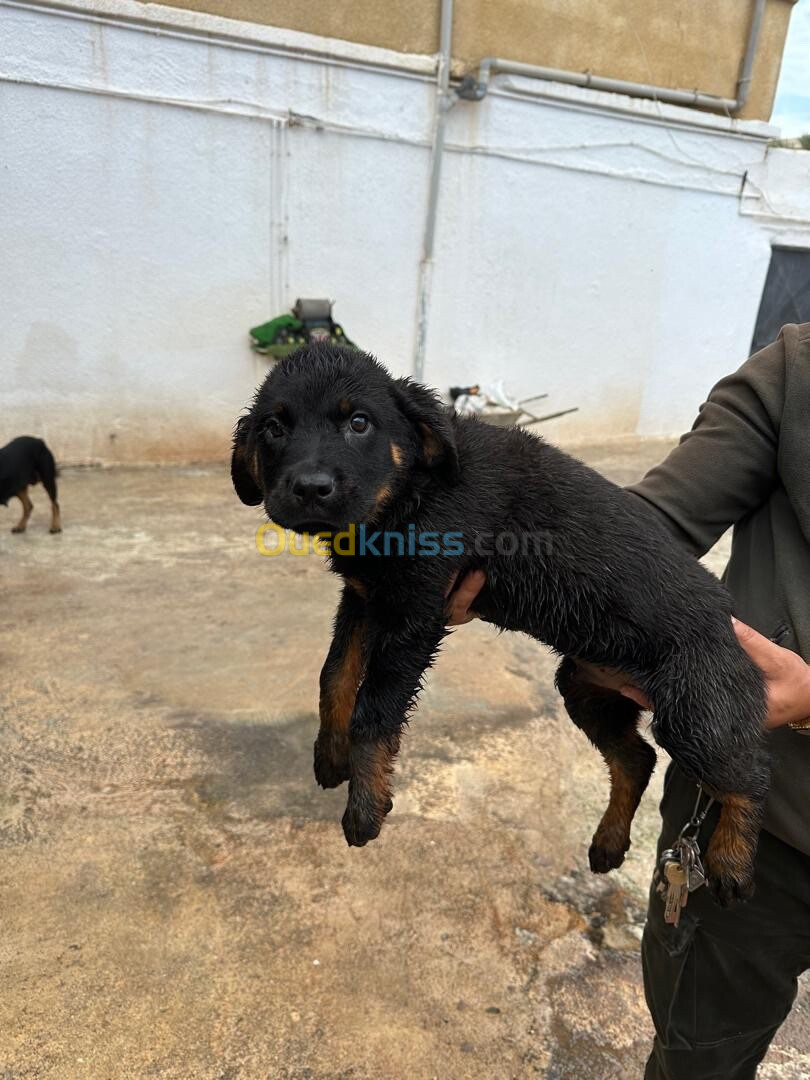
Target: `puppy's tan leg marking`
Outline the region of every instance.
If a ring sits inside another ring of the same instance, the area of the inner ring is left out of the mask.
[[[321,691],[320,702],[320,716],[322,726],[331,732],[347,734],[350,720],[362,671],[362,634],[357,628],[352,634],[347,647],[338,665],[326,675]]]
[[[361,745],[352,755],[354,771],[353,778],[368,789],[374,802],[378,805],[384,806],[391,800],[390,779],[393,772],[395,758],[399,750],[400,742],[399,736],[393,736],[389,739],[372,744]]]
[[[711,837],[706,856],[706,871],[713,891],[723,905],[738,899],[744,899],[752,895],[754,883],[754,863],[762,814],[762,809],[748,796],[729,794],[718,796],[722,804],[719,820]]]
[[[379,835],[384,819],[393,807],[390,781],[400,744],[399,734],[371,743],[354,744],[351,751],[351,774],[348,803],[343,819],[344,832],[348,843],[352,846],[362,846]]]
[[[26,485],[17,495],[22,504],[23,511],[21,519],[12,529],[12,533],[20,534],[25,532],[33,508],[33,504],[28,495],[28,489]]]
[[[643,781],[634,777],[625,766],[624,760],[617,756],[611,756],[608,752],[605,756],[610,776],[610,786],[609,803],[595,833],[593,840],[594,848],[611,852],[611,857],[606,859],[607,864],[617,860],[630,848],[630,835],[632,822],[644,789]],[[629,742],[635,742],[631,735]]]
[[[576,663],[569,658],[565,658],[558,669],[556,681],[568,712],[574,722],[600,751],[609,769],[611,784],[608,806],[596,830],[589,852],[590,867],[594,872],[604,873],[621,865],[630,846],[630,832],[632,820],[655,764],[655,752],[636,730],[640,710],[637,704],[615,692],[590,683]]]
[[[599,746],[608,767],[610,778],[610,792],[608,806],[595,832],[589,854],[589,862],[593,871],[603,873],[621,865],[631,842],[630,838],[631,824],[654,767],[656,754],[631,725]]]
[[[357,691],[363,672],[363,637],[361,628],[356,628],[352,632],[343,654],[335,661],[328,661],[322,673],[319,709],[320,717],[320,728],[315,747],[315,771],[318,782],[324,787],[334,787],[349,778],[349,724],[354,707]]]

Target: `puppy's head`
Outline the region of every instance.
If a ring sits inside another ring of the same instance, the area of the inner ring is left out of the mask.
[[[263,503],[269,517],[284,528],[309,533],[344,530],[352,523],[375,522],[408,486],[416,473],[428,471],[452,480],[458,465],[451,417],[429,389],[405,379],[394,380],[383,366],[367,354],[322,344],[302,348],[279,363],[257,391],[251,410],[238,421],[234,437],[231,477],[240,500],[253,506]]]

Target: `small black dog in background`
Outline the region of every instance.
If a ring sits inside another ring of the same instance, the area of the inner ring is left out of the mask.
[[[41,481],[51,501],[51,534],[61,533],[62,529],[56,482],[57,469],[53,455],[43,440],[30,436],[17,437],[0,449],[0,505],[7,505],[9,499],[15,496],[21,500],[23,511],[21,519],[12,529],[13,533],[24,533],[33,508],[27,489]]]
[[[321,676],[320,729],[315,746],[315,777],[324,788],[350,781],[343,827],[348,844],[361,846],[375,837],[392,806],[389,782],[402,728],[446,632],[445,595],[453,575],[483,568],[488,581],[475,604],[479,615],[501,628],[528,633],[564,656],[555,677],[570,717],[602,752],[611,774],[610,801],[588,852],[592,869],[602,873],[620,865],[630,844],[630,824],[654,766],[655,751],[637,732],[641,709],[630,699],[592,683],[580,661],[622,669],[655,705],[652,734],[684,771],[721,802],[722,810],[704,861],[710,886],[721,904],[751,895],[753,864],[770,776],[764,736],[765,692],[762,675],[738,644],[731,625],[731,598],[716,578],[678,545],[643,503],[584,465],[524,430],[500,428],[450,414],[424,386],[394,377],[368,355],[322,345],[303,348],[280,362],[257,391],[252,408],[236,425],[232,463],[233,483],[243,503],[264,506],[271,520],[298,533],[345,532],[352,525],[403,537],[431,537],[430,557],[412,550],[381,556],[333,542],[329,560],[344,582],[332,642]]]

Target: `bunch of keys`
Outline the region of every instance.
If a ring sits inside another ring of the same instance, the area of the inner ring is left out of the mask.
[[[682,910],[686,905],[689,894],[701,887],[707,881],[701,861],[697,833],[715,799],[711,799],[700,815],[698,811],[702,794],[699,789],[698,796],[692,816],[683,828],[672,848],[666,849],[662,854],[657,872],[658,881],[656,888],[665,905],[664,916],[665,922],[677,928]],[[694,831],[689,835],[685,835],[690,829]]]
[[[705,883],[706,877],[700,858],[699,849],[695,836],[683,837],[678,838],[673,847],[663,852],[659,864],[659,881],[657,889],[665,904],[664,918],[667,923],[677,926],[679,922],[681,911],[686,905],[689,895]]]

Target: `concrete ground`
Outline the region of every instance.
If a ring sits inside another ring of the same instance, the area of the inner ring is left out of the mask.
[[[405,740],[395,784],[395,808],[380,839],[364,849],[347,849],[339,826],[345,792],[317,790],[310,770],[319,672],[338,588],[317,557],[261,557],[253,541],[260,514],[237,503],[224,467],[129,470],[66,470],[61,481],[65,532],[51,538],[42,492],[26,536],[10,536],[16,506],[1,519],[0,842],[4,870],[0,882],[0,1079],[158,1077],[221,1080],[565,1077],[580,1080],[640,1077],[651,1034],[643,1003],[638,946],[656,831],[656,804],[662,769],[637,818],[633,848],[622,871],[597,879],[587,871],[586,846],[606,800],[607,778],[599,758],[563,714],[551,681],[552,657],[529,641],[473,623],[449,640]],[[759,1073],[764,1078],[810,1075],[810,1025],[806,992]],[[586,453],[591,462],[626,483],[664,453],[661,443]]]

